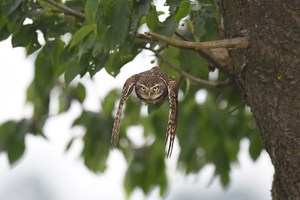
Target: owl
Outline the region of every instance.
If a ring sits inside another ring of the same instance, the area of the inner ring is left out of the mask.
[[[125,102],[134,89],[137,96],[141,101],[147,104],[155,104],[164,101],[168,95],[169,103],[169,115],[166,132],[165,145],[166,146],[169,140],[169,145],[167,151],[167,157],[171,157],[175,136],[177,123],[178,101],[178,82],[174,79],[160,70],[159,67],[153,67],[152,69],[147,71],[136,74],[128,78],[125,83],[123,87],[121,97],[116,114],[114,121],[111,140],[111,148],[115,148],[117,143],[119,134],[122,111]]]

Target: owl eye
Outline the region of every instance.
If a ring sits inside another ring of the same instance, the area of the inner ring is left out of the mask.
[[[154,92],[158,91],[159,87],[158,89],[158,86],[155,86],[153,89]]]
[[[147,89],[143,86],[139,89],[143,92],[147,91],[145,90]]]

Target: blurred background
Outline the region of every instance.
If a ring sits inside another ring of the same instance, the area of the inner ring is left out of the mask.
[[[54,116],[47,120],[44,131],[47,139],[39,136],[26,135],[26,149],[23,157],[12,166],[9,165],[7,154],[0,153],[0,200],[64,200],[68,199],[79,200],[87,199],[92,200],[100,199],[105,200],[117,199],[122,200],[127,198],[123,183],[126,167],[126,161],[118,149],[111,152],[107,161],[107,168],[105,172],[96,174],[88,170],[80,156],[83,145],[81,139],[76,139],[68,152],[65,151],[66,146],[71,137],[83,135],[83,130],[79,127],[71,128],[72,123],[80,114],[79,104],[74,103],[69,111],[58,116]],[[234,163],[230,174],[231,181],[227,189],[222,187],[218,178],[214,178],[214,167],[210,165],[205,166],[200,172],[186,176],[176,168],[179,151],[178,141],[175,141],[174,151],[171,159],[167,160],[167,177],[170,183],[165,195],[161,198],[158,188],[153,188],[148,196],[144,196],[143,191],[137,188],[129,198],[133,200],[148,199],[154,200],[161,199],[176,200],[187,199],[192,200],[196,199],[215,200],[225,199],[236,200],[240,199],[247,200],[268,200],[272,198],[270,192],[274,170],[267,154],[264,150],[257,161],[253,162],[248,153],[249,143],[248,139],[242,139],[241,144],[241,149],[238,155],[238,162]],[[0,103],[0,123],[12,119],[20,119],[27,116],[31,116],[33,109],[31,105],[26,103],[26,90],[33,78],[33,55],[26,57],[24,49],[20,48],[11,49],[10,39],[0,43],[0,90],[1,94]],[[89,110],[98,110],[100,101],[110,89],[116,87],[120,88],[128,76],[137,73],[135,66],[139,65],[138,71],[143,71],[152,67],[148,55],[140,54],[134,61],[122,68],[122,72],[114,79],[103,70],[96,74],[92,80],[88,77],[79,80],[87,87],[87,97],[84,103],[84,107]],[[127,136],[133,138],[137,144],[143,142],[139,127],[131,129]],[[51,106],[55,111],[57,106],[53,102]]]

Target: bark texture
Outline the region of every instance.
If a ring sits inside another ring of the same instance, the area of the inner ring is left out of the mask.
[[[274,179],[272,189],[272,196],[274,200],[296,200],[300,199],[300,0],[234,0],[228,1],[224,0],[221,5],[223,13],[225,30],[225,34],[227,38],[246,36],[249,41],[249,48],[245,50],[232,51],[230,52],[233,63],[231,67],[231,71],[244,96],[246,104],[250,106],[261,132],[265,147],[270,156],[275,169]]]

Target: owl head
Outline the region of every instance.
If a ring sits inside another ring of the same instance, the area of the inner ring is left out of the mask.
[[[159,102],[163,100],[168,94],[168,90],[166,85],[163,80],[157,78],[149,79],[149,76],[148,79],[142,80],[144,79],[138,80],[135,86],[135,91],[139,99],[148,104],[154,104]]]

